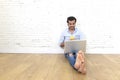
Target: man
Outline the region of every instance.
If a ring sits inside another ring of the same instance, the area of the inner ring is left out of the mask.
[[[61,33],[60,42],[60,47],[63,48],[64,48],[64,42],[68,40],[80,40],[80,35],[81,37],[80,31],[75,27],[76,25],[76,21],[77,21],[75,17],[71,16],[67,18],[67,20],[68,28],[64,30],[66,31],[63,31],[62,35]],[[73,68],[79,72],[83,73],[84,75],[86,73],[85,62],[84,52],[80,50],[80,51],[75,52],[75,51],[69,53],[65,53],[65,57],[66,57]]]

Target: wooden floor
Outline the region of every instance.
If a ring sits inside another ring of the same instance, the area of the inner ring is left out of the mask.
[[[74,70],[69,64],[67,60],[65,58],[63,54],[50,54],[52,55],[44,54],[0,54],[0,80],[120,80],[120,54],[118,55],[105,55],[99,54],[87,54],[86,56],[87,74],[85,75],[83,75]]]

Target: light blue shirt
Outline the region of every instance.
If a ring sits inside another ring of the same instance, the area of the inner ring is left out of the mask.
[[[62,32],[62,33],[60,37],[59,44],[61,44],[61,43],[66,41],[69,40],[70,40],[70,36],[74,36],[75,41],[76,40],[80,40],[81,34],[79,30],[77,29],[79,28],[75,28],[75,31],[71,34],[68,28],[66,29]]]

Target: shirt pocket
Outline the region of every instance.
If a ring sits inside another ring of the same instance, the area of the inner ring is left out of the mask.
[[[80,39],[80,35],[75,35],[75,39],[78,40]]]

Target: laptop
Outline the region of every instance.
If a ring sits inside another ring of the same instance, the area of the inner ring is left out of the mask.
[[[68,40],[70,41],[65,41],[64,52],[65,53],[76,51],[82,50],[82,51],[86,52],[86,40]]]

